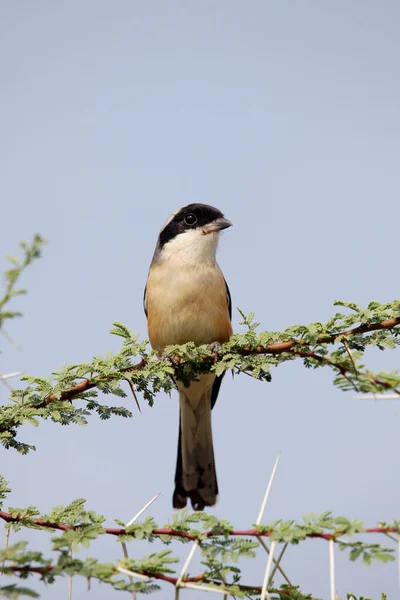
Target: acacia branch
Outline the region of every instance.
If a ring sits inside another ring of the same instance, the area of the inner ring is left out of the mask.
[[[328,364],[332,367],[339,370],[345,377],[348,371],[344,366],[329,360],[323,356],[311,351],[305,352],[297,347],[305,344],[301,339],[294,339],[289,341],[271,344],[267,346],[258,346],[254,349],[249,346],[237,350],[238,354],[243,356],[265,354],[278,355],[287,352],[300,357],[310,358],[324,364]],[[374,332],[375,331],[392,329],[400,325],[400,317],[385,320],[377,323],[365,324],[334,334],[322,336],[317,338],[316,345],[327,344],[332,344],[344,338],[354,335]],[[85,379],[61,393],[61,397],[59,398],[53,394],[48,395],[43,401],[42,405],[46,406],[54,401],[70,401],[76,396],[97,386],[100,379]],[[139,370],[146,365],[146,359],[142,358],[139,363],[123,370],[123,372],[130,372]],[[216,353],[212,353],[211,356],[202,355],[202,360],[210,360],[210,358],[215,362],[219,358]],[[377,380],[373,380],[373,382],[389,389],[391,387],[388,382]],[[180,357],[177,357],[177,363],[181,362]]]
[[[275,532],[271,530],[264,531],[255,529],[225,531],[221,534],[214,531],[208,531],[204,532],[200,535],[196,535],[171,528],[156,528],[150,533],[155,536],[168,536],[178,538],[183,538],[192,541],[200,541],[205,538],[212,538],[224,535],[246,537],[271,537]],[[56,530],[65,531],[82,529],[90,525],[82,524],[74,525],[57,522],[46,521],[42,519],[27,518],[20,515],[14,516],[4,511],[0,511],[0,518],[6,522],[13,523],[19,523],[23,526],[30,527],[41,527]],[[384,534],[391,533],[400,533],[400,529],[395,527],[376,527],[363,530],[354,530],[354,534],[373,533],[380,533]],[[305,534],[305,537],[312,538],[317,538],[327,540],[333,540],[346,533],[342,531],[337,530],[331,533],[313,532]],[[125,528],[121,528],[101,527],[103,533],[116,536],[134,535]]]
[[[322,336],[317,338],[316,345],[327,344],[332,344],[340,340],[341,338],[359,334],[370,333],[374,331],[392,329],[400,324],[400,317],[396,318],[388,319],[377,323],[365,324],[344,331],[329,335]],[[294,339],[286,342],[271,344],[265,347],[259,346],[254,349],[246,347],[238,353],[245,355],[254,354],[279,354],[290,351],[294,346],[303,344],[305,343],[301,340]]]
[[[54,571],[57,567],[57,565],[49,564],[51,565],[39,566],[33,566],[29,565],[19,566],[15,565],[5,566],[3,570],[26,575],[31,573],[33,574],[46,575]],[[201,574],[189,577],[185,575],[181,580],[181,584],[190,583],[201,583],[212,584],[218,588],[225,589],[221,582],[211,579]],[[169,583],[175,587],[180,578],[170,576],[160,573],[144,570],[139,573],[146,576],[150,579],[157,580]],[[255,586],[238,584],[226,584],[229,585],[234,585],[242,591],[245,592],[250,592],[252,591],[258,593],[262,590],[261,586]],[[283,589],[270,589],[270,593],[278,593],[290,596],[291,592],[297,588],[294,588],[287,587]],[[119,576],[120,572],[115,568],[115,574]],[[308,600],[312,600],[311,595]]]
[[[57,401],[70,401],[77,395],[94,388],[97,386],[100,380],[99,378],[95,379],[86,379],[76,384],[70,388],[62,392],[60,397],[58,397],[53,393],[46,396],[40,406],[46,406],[52,402]],[[139,363],[128,368],[123,370],[122,372],[130,372],[134,371],[139,370],[145,366],[147,360],[142,359]]]
[[[334,369],[340,372],[353,387],[358,394],[359,391],[358,389],[348,375],[350,371],[345,365],[335,362],[330,360],[325,356],[320,355],[312,351],[306,351],[296,350],[292,352],[297,356],[304,358],[308,358],[316,361],[322,364],[328,365]],[[400,395],[399,391],[393,388],[390,382],[370,376],[369,377],[371,382],[375,385],[384,387],[387,389],[392,389],[396,394]],[[358,372],[355,366],[354,360],[352,356],[352,365],[356,372],[356,376]]]

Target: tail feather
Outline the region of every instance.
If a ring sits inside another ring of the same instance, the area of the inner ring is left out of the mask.
[[[190,498],[193,510],[203,510],[205,506],[213,506],[216,502],[218,492],[213,445],[211,423],[211,386],[202,389],[200,393],[196,393],[196,389],[192,386],[179,390],[180,406],[180,420],[177,462],[175,480],[175,489],[173,497],[173,508],[182,508],[186,506],[187,498]]]

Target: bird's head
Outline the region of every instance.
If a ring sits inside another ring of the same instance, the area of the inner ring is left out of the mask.
[[[161,229],[153,259],[153,263],[174,258],[191,263],[202,262],[215,262],[216,252],[220,231],[233,225],[225,216],[221,211],[211,206],[204,204],[194,203],[183,207],[171,215]]]

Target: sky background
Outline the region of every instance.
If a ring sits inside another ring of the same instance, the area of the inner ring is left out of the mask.
[[[147,337],[141,298],[159,228],[171,212],[190,202],[208,203],[220,208],[235,225],[222,236],[218,258],[231,290],[234,307],[255,312],[264,329],[278,330],[293,324],[327,320],[337,310],[331,305],[336,298],[365,304],[372,300],[386,302],[399,297],[398,235],[400,178],[400,4],[394,0],[276,1],[76,0],[0,3],[0,183],[1,205],[0,256],[17,251],[18,240],[28,240],[36,230],[49,240],[43,256],[22,278],[30,293],[13,304],[26,315],[7,328],[22,350],[18,351],[1,339],[0,373],[21,370],[44,377],[64,363],[77,363],[119,348],[119,341],[108,333],[115,319]],[[298,518],[312,511],[363,518],[368,526],[400,517],[399,434],[398,402],[360,402],[333,388],[331,371],[308,371],[299,363],[287,363],[274,370],[272,384],[227,376],[212,418],[220,496],[213,513],[244,529],[254,523],[277,452],[283,452],[264,520]],[[1,451],[2,472],[14,489],[5,507],[35,505],[43,512],[81,496],[112,525],[114,517],[127,521],[158,491],[162,495],[148,512],[162,525],[170,519],[178,424],[178,395],[159,395],[153,409],[146,407],[132,419],[101,422],[93,416],[87,428],[42,423],[39,428],[22,427],[23,439],[38,448],[26,458],[12,451]],[[315,596],[329,597],[328,544],[313,540],[289,548],[282,564],[290,579]],[[399,593],[395,565],[351,563],[337,551],[337,590],[377,598],[385,591],[391,600]],[[85,581],[75,579],[73,597],[105,600],[122,594],[96,583],[88,596]],[[108,562],[121,556],[121,546],[108,538],[95,541],[88,553]],[[244,583],[261,584],[266,557],[260,548],[258,561],[243,563]],[[398,368],[398,353],[367,353],[370,368]],[[36,579],[29,580],[45,599],[67,597],[67,580],[45,589]],[[49,552],[48,536],[41,531],[10,536],[12,540],[29,538],[35,547]],[[128,549],[134,558],[158,548],[132,542]],[[176,545],[176,553],[185,557],[189,547]],[[239,314],[234,310],[234,330],[239,331]],[[186,590],[182,598],[204,597]],[[173,597],[169,586],[159,597]],[[1,388],[0,397],[5,403],[8,390]],[[135,408],[130,396],[123,402]]]

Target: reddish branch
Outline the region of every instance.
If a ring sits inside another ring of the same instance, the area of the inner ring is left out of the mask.
[[[15,573],[20,573],[24,574],[33,573],[43,575],[53,571],[56,567],[55,565],[50,565],[34,567],[30,565],[22,566],[11,565],[5,567],[5,570],[11,571]],[[222,584],[218,581],[212,580],[201,574],[201,575],[190,577],[183,577],[181,581],[183,584],[188,583],[201,583],[212,584],[216,586],[222,587]],[[167,582],[175,586],[179,579],[175,577],[171,577],[160,573],[149,572],[144,570],[139,573],[145,575],[152,579]],[[261,586],[255,586],[235,584],[241,591],[247,592],[252,591],[257,592],[261,592],[262,590]],[[290,596],[292,589],[288,587],[283,589],[270,589],[270,593],[278,593]],[[115,568],[116,574],[120,572]],[[308,599],[312,600],[311,595]]]
[[[11,565],[9,566],[7,565],[2,567],[3,570],[8,571],[25,574],[32,573],[44,575],[54,570],[56,566],[52,565],[39,566],[35,567],[30,565],[21,566]]]
[[[69,389],[62,392],[60,398],[57,398],[54,394],[50,394],[44,398],[42,405],[47,405],[52,402],[59,400],[64,401],[68,401],[77,395],[95,387],[99,384],[97,379],[85,379],[78,383]],[[146,363],[145,359],[142,359],[138,364],[128,368],[123,371],[127,372],[138,370],[144,367]]]
[[[346,376],[347,368],[311,351],[303,351],[297,348],[303,342],[295,339],[290,341],[252,348],[247,346],[237,352],[244,356],[252,354],[269,354],[276,355],[287,352],[305,358],[309,358],[318,362],[328,364]],[[379,323],[365,324],[339,333],[323,336],[317,339],[316,344],[331,344],[353,335],[394,328],[400,325],[400,317],[386,320]],[[46,521],[42,519],[29,519],[0,511],[0,518],[7,522],[20,523],[25,526],[36,526],[65,531],[82,528],[84,524],[75,526],[62,523]],[[43,406],[57,400],[69,401],[78,395],[99,385],[97,379],[85,379],[64,392],[59,399],[53,394],[48,395],[43,402]],[[6,568],[15,572],[44,574],[54,570],[55,566],[51,565],[33,567],[29,565],[19,567],[14,565]],[[153,530],[152,535],[164,535],[196,541],[199,537],[188,533],[171,529],[161,528]],[[260,537],[270,537],[273,532],[250,529],[251,530],[232,530],[227,534],[231,536]],[[328,540],[333,540],[344,534],[340,530],[330,533],[310,533],[305,536],[309,538],[318,538]],[[398,529],[391,527],[376,527],[360,531],[356,530],[355,533],[400,533]],[[143,571],[144,575],[176,585],[178,579],[161,574],[157,574]],[[120,536],[128,534],[124,528],[107,528],[102,528],[104,533],[116,536]],[[201,575],[189,578],[184,578],[183,582],[211,582]],[[139,370],[147,363],[143,358],[139,363],[125,370],[126,372]],[[262,591],[258,586],[238,586],[243,590],[249,590]],[[374,383],[390,388],[390,383],[374,379]],[[219,534],[209,531],[201,535],[207,537],[215,537]],[[285,593],[291,593],[288,588]],[[212,359],[218,357],[213,355]]]
[[[341,340],[339,339],[353,335],[368,333],[380,330],[391,329],[399,325],[400,325],[400,317],[396,318],[388,319],[378,323],[367,324],[363,324],[357,327],[337,333],[319,337],[316,342],[317,345],[324,344],[331,344]],[[299,340],[291,340],[291,341],[273,344],[271,344],[265,347],[259,345],[256,349],[252,349],[246,346],[243,350],[243,355],[254,354],[262,354],[266,353],[271,354],[278,354],[290,351],[294,346],[303,343]]]
[[[247,346],[237,352],[244,356],[252,354],[268,354],[277,355],[288,352],[298,356],[308,357],[322,363],[323,362],[337,369],[343,374],[348,371],[346,368],[333,362],[329,363],[325,358],[313,352],[304,352],[295,348],[303,343],[295,339],[290,341],[271,344],[267,346],[260,346],[253,348]],[[400,317],[398,318],[388,319],[378,323],[366,324],[334,334],[322,336],[318,338],[316,344],[331,344],[353,335],[368,333],[380,330],[392,329],[400,324]],[[70,401],[76,396],[84,392],[97,386],[99,380],[93,379],[85,379],[62,393],[61,398],[57,398],[54,394],[50,394],[44,399],[43,404],[46,405],[57,400]],[[143,358],[139,363],[125,370],[127,372],[139,370],[147,363]],[[386,382],[376,381],[385,387],[390,388],[390,384]],[[214,360],[218,357],[213,354],[212,357]],[[210,358],[205,356],[204,359]]]
[[[48,565],[35,567],[30,565],[21,566],[12,565],[4,567],[4,570],[24,574],[33,573],[43,575],[53,571],[57,567],[54,565]],[[201,583],[212,584],[219,587],[222,587],[221,582],[210,579],[201,574],[201,575],[190,577],[183,577],[181,581],[183,584],[188,583]],[[144,570],[139,573],[152,579],[167,582],[175,586],[179,579],[175,577],[168,576],[160,573],[149,572]],[[261,593],[262,589],[260,586],[255,586],[235,584],[241,591],[247,592],[252,591]],[[288,588],[281,589],[270,589],[270,593],[279,593],[290,596],[292,588]],[[116,574],[120,572],[115,568]],[[308,600],[312,600],[311,595]]]
[[[14,572],[23,573],[34,573],[43,575],[48,573],[52,571],[56,568],[56,565],[33,566],[29,565],[20,566],[14,565],[4,567],[7,569]],[[163,574],[154,573],[150,571],[146,571],[144,570],[139,573],[150,578],[157,579],[176,585],[178,578],[171,577]],[[197,576],[184,578],[182,582],[188,582],[195,583],[199,582],[204,581],[204,575],[199,575]],[[116,573],[120,572],[116,569],[115,569]]]
[[[41,519],[27,519],[19,515],[15,516],[0,510],[0,518],[7,522],[14,523],[20,523],[24,526],[38,526],[63,531],[84,528],[86,525],[73,525],[48,521]],[[4,568],[14,572],[26,574],[33,573],[44,575],[56,569],[55,565],[48,565],[35,567],[30,565],[20,566],[12,565]],[[156,536],[167,536],[187,539],[193,541],[200,540],[199,536],[177,530],[166,528],[153,529],[152,534]],[[271,531],[260,531],[253,529],[247,530],[232,530],[227,534],[230,536],[259,537],[269,537],[274,533]],[[144,570],[139,573],[147,576],[151,579],[165,581],[175,586],[179,578]],[[333,540],[345,534],[337,530],[331,533],[323,533],[313,532],[306,535],[307,538],[317,538],[327,540]],[[400,533],[399,529],[392,527],[376,527],[366,529],[362,531],[357,530],[353,533],[380,533],[384,534],[393,533]],[[184,577],[182,583],[210,583],[216,585],[221,585],[221,583],[207,578],[202,574],[192,577]],[[128,535],[126,529],[122,528],[113,528],[105,527],[101,530],[106,534],[117,536]],[[242,592],[253,590],[260,593],[262,587],[236,584]],[[202,533],[202,537],[213,538],[224,534],[219,534],[212,531]],[[272,592],[290,595],[291,588],[287,588],[283,590],[271,590]]]
[[[14,523],[20,523],[24,526],[36,526],[63,531],[83,529],[85,524],[75,525],[67,524],[23,517],[19,515],[14,516],[4,511],[0,511],[0,518],[7,522]],[[202,534],[201,537],[185,532],[168,528],[156,528],[151,533],[156,536],[168,536],[187,539],[187,540],[196,541],[206,537],[210,538],[225,534],[226,533],[219,534],[212,531],[207,531]],[[248,530],[232,530],[227,534],[231,536],[260,537],[270,537],[275,532],[271,531],[260,531],[253,528]],[[361,533],[400,533],[400,529],[392,527],[376,527],[363,530],[357,530],[353,533],[363,534]],[[345,534],[342,531],[338,530],[331,533],[312,533],[306,534],[306,537],[313,538],[318,538],[328,540],[334,540],[338,537]],[[125,528],[118,528],[102,527],[103,533],[116,536],[130,535]]]
[[[297,356],[314,360],[322,364],[328,365],[333,368],[338,370],[343,377],[354,387],[356,392],[359,391],[353,381],[349,376],[349,369],[344,365],[330,360],[325,356],[320,355],[312,351],[306,351],[296,350],[292,352]],[[394,392],[400,395],[400,392],[396,389],[394,389],[391,383],[387,381],[373,377],[368,373],[371,382],[375,385],[383,387],[387,389],[393,389]],[[351,360],[353,368],[355,371],[355,375],[358,376],[358,373],[354,361],[353,357],[351,355]]]

